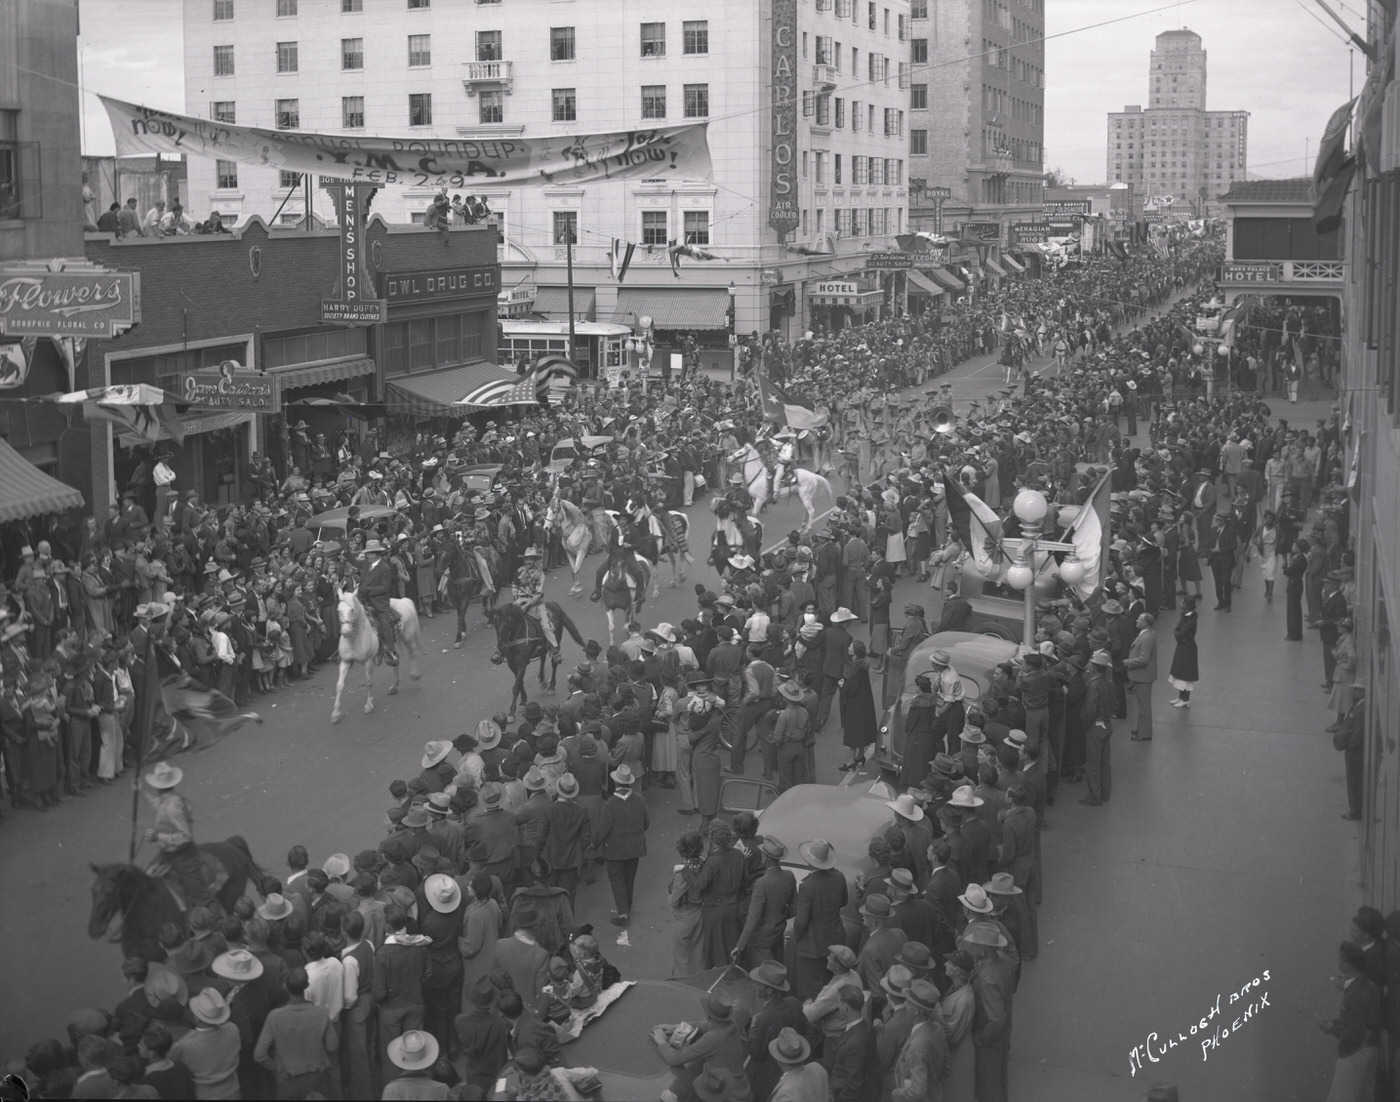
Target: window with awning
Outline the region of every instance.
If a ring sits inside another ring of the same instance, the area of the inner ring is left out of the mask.
[[[654,328],[665,330],[728,330],[729,293],[726,288],[646,289],[620,290],[613,320],[633,325],[643,316],[652,317]]]
[[[52,477],[29,462],[4,440],[0,438],[0,522],[15,521],[83,507],[85,503],[82,493]]]

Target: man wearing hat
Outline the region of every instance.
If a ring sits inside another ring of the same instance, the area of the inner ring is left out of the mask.
[[[513,582],[515,600],[521,611],[538,622],[548,645],[551,658],[557,662],[559,658],[558,633],[544,599],[543,587],[544,578],[540,568],[540,553],[537,547],[531,546],[525,549],[522,562]]]
[[[859,910],[865,929],[864,941],[857,959],[857,973],[866,990],[874,990],[890,965],[897,959],[908,936],[895,924],[891,899],[883,893],[870,893],[862,901]]]
[[[747,973],[756,988],[756,1009],[748,1031],[748,1079],[754,1099],[767,1098],[781,1076],[781,1068],[771,1059],[767,1045],[785,1028],[805,1032],[806,1023],[801,1002],[791,995],[787,969],[775,960],[765,960]]]
[[[676,1026],[663,1024],[652,1027],[650,1036],[662,1060],[677,1071],[672,1091],[684,1100],[690,1096],[690,1086],[706,1066],[723,1068],[737,1079],[744,1075],[745,1046],[744,1036],[748,1015],[742,1008],[736,1008],[729,996],[717,991],[702,995],[701,1003],[706,1019],[680,1046],[673,1045],[671,1038]]]
[[[306,1098],[312,1091],[328,1096],[333,1090],[332,1065],[339,1048],[338,1032],[326,1010],[305,997],[309,983],[306,968],[297,967],[291,970],[287,980],[288,1003],[268,1013],[253,1050],[256,1061],[273,1072],[277,1080],[277,1098]]]
[[[470,853],[478,844],[486,855],[483,871],[502,880],[502,884],[513,884],[516,873],[516,850],[518,839],[517,825],[514,813],[504,807],[504,788],[499,782],[488,782],[480,787],[478,801],[479,813],[468,821],[463,838],[466,853]]]
[[[223,995],[215,987],[206,987],[189,999],[188,1010],[195,1020],[195,1028],[174,1042],[168,1053],[170,1059],[185,1066],[193,1078],[197,1098],[236,1098],[239,1094],[238,1067],[241,1047],[238,1029],[230,1020],[231,1010]]]
[[[793,915],[797,886],[794,873],[782,866],[781,862],[788,849],[779,839],[764,836],[758,842],[757,849],[763,864],[763,870],[752,886],[746,919],[732,954],[732,959],[737,963],[773,961],[781,958],[786,921]]]
[[[360,581],[357,596],[375,622],[378,634],[380,655],[387,664],[395,667],[398,663],[396,636],[396,618],[390,603],[395,587],[395,575],[388,560],[385,547],[376,537],[365,542],[364,553],[369,563]]]
[[[1085,726],[1085,763],[1084,772],[1088,793],[1080,802],[1090,806],[1097,806],[1107,801],[1111,792],[1111,763],[1109,742],[1115,710],[1115,691],[1111,676],[1113,661],[1107,650],[1099,649],[1091,655],[1082,710],[1083,722]]]
[[[912,981],[906,992],[906,1003],[914,1023],[894,1065],[892,1079],[894,1086],[890,1096],[891,1102],[919,1102],[938,1095],[949,1053],[949,1047],[943,1023],[938,989],[931,981],[920,978]]]
[[[645,799],[635,792],[636,778],[625,763],[609,774],[616,788],[603,806],[594,843],[604,859],[614,902],[613,924],[624,927],[628,924],[633,898],[633,888],[640,857],[647,853],[645,833],[649,826],[649,815]]]
[[[824,1102],[831,1097],[829,1075],[819,1062],[810,1061],[811,1046],[798,1032],[786,1027],[768,1046],[770,1055],[782,1070],[782,1074],[768,1102]]]
[[[431,1072],[438,1059],[441,1046],[431,1033],[415,1029],[407,1031],[387,1044],[387,1054],[391,1063],[403,1073],[387,1084],[381,1097],[385,1099],[446,1099],[451,1097],[448,1086],[431,1079]]]
[[[793,981],[795,992],[799,998],[813,998],[826,985],[831,975],[827,965],[831,946],[845,941],[845,928],[840,914],[848,899],[848,887],[844,874],[836,868],[835,848],[826,839],[811,839],[799,845],[799,855],[812,870],[798,887],[792,936],[796,959]]]
[[[200,853],[194,841],[192,810],[183,795],[175,791],[183,778],[183,770],[165,762],[161,762],[145,775],[145,783],[155,791],[146,793],[146,799],[155,812],[155,823],[144,832],[146,842],[154,842],[178,880],[182,895],[188,907],[209,906],[214,900],[213,892],[204,870]]]
[[[575,902],[580,871],[584,863],[584,853],[592,847],[591,824],[587,810],[579,803],[580,785],[573,772],[565,772],[557,779],[554,800],[544,812],[545,835],[540,854],[550,868],[550,885],[568,891],[571,904]]]
[[[1016,982],[1014,968],[1001,951],[1008,947],[1006,935],[990,923],[978,922],[969,925],[959,943],[959,948],[968,952],[975,962],[971,980],[975,1002],[972,1036],[974,1045],[976,1096],[979,1100],[1003,1100],[1007,1099],[1012,1019],[1012,1003]]]

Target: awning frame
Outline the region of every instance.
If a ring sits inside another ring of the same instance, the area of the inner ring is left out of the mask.
[[[277,380],[279,392],[306,388],[376,373],[376,360],[367,356],[357,356],[345,359],[270,369],[269,374]]]
[[[916,269],[909,269],[906,274],[909,282],[919,289],[917,293],[921,293],[933,297],[945,295],[945,289]]]
[[[728,314],[730,301],[727,289],[719,287],[665,288],[648,287],[621,288],[613,316],[616,321],[628,316],[634,321],[643,316],[651,316],[656,330],[704,331],[723,331],[729,328]],[[689,315],[681,313],[688,308]]]
[[[33,517],[63,512],[85,506],[85,499],[80,491],[63,483],[31,463],[17,449],[0,437],[0,522],[20,521]]]
[[[966,284],[956,276],[941,267],[922,269],[937,282],[950,292],[960,292],[966,289]]]

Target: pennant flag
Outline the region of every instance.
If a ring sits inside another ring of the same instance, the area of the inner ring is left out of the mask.
[[[629,242],[625,243],[614,237],[610,252],[610,266],[613,278],[619,283],[623,282],[633,257],[636,247],[635,243]]]
[[[1344,201],[1356,168],[1356,158],[1346,153],[1346,133],[1356,101],[1354,97],[1337,109],[1329,119],[1320,141],[1313,174],[1312,199],[1314,207],[1313,220],[1316,231],[1321,234],[1332,233],[1340,226]]]
[[[155,656],[155,671],[159,678],[159,694],[160,702],[178,730],[182,728],[192,739],[192,750],[206,750],[223,737],[249,724],[262,724],[263,720],[258,713],[241,709],[229,698],[194,679],[182,670],[160,648],[153,648]]]
[[[997,581],[1004,575],[1007,565],[1006,555],[1002,547],[1003,525],[996,512],[976,495],[945,475],[944,480],[945,497],[950,520],[961,543],[972,557],[980,573],[988,580]]]
[[[829,413],[825,407],[816,407],[789,394],[771,380],[766,371],[760,370],[756,373],[764,418],[771,423],[800,430],[818,428],[829,422]]]
[[[668,247],[668,253],[674,277],[680,278],[680,257],[686,257],[698,261],[710,261],[723,259],[695,245],[687,244],[677,244],[673,242]]]
[[[1109,474],[1104,474],[1096,485],[1088,500],[1075,518],[1066,534],[1068,540],[1075,548],[1075,554],[1085,571],[1083,579],[1072,587],[1082,600],[1087,600],[1100,590],[1107,567],[1110,538],[1111,483]]]
[[[151,442],[159,440],[162,433],[177,443],[182,443],[184,436],[183,425],[177,407],[168,392],[148,384],[125,384],[93,388],[56,396],[53,400],[60,405],[80,404],[88,417],[111,421],[133,434]]]

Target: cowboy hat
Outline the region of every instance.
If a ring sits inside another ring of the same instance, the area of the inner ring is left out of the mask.
[[[829,616],[829,622],[833,624],[842,623],[857,620],[857,615],[848,608],[841,606]]]
[[[1112,659],[1107,651],[1101,649],[1093,652],[1089,660],[1091,664],[1098,666],[1109,667],[1112,665]]]
[[[803,1064],[809,1059],[811,1052],[811,1045],[790,1026],[785,1026],[775,1038],[768,1045],[769,1054],[780,1064],[793,1065]]]
[[[453,913],[461,903],[461,889],[453,877],[443,874],[429,875],[424,885],[424,894],[429,904],[435,911],[445,914]]]
[[[322,870],[330,879],[342,878],[348,875],[352,869],[352,865],[349,856],[343,853],[334,853],[323,862]]]
[[[437,847],[432,845],[424,845],[412,857],[410,863],[427,877],[437,873],[441,858],[441,854]]]
[[[269,893],[264,901],[257,909],[258,916],[270,922],[281,921],[291,916],[294,912],[293,904],[285,897],[279,893]]]
[[[379,539],[375,538],[370,538],[363,547],[363,553],[377,553],[381,554],[385,553],[386,549]]]
[[[964,894],[957,896],[959,902],[968,910],[981,914],[988,914],[994,909],[983,888],[977,883],[968,884]]]
[[[805,863],[818,870],[822,870],[834,868],[836,864],[835,850],[833,845],[825,839],[818,838],[802,842],[798,847],[799,853]]]
[[[932,667],[936,669],[947,668],[951,666],[951,658],[947,651],[940,648],[930,652],[929,656],[929,661]]]
[[[918,806],[910,795],[906,793],[891,801],[886,801],[886,805],[902,817],[914,822],[922,821],[925,815],[922,809]]]
[[[709,1018],[717,1022],[727,1022],[732,1018],[733,1002],[728,996],[721,992],[711,992],[702,996],[702,1006]]]
[[[247,982],[258,978],[263,972],[263,966],[260,960],[246,949],[236,949],[224,952],[215,958],[211,967],[215,975],[237,982]]]
[[[388,1043],[387,1050],[390,1061],[396,1066],[407,1071],[422,1070],[431,1067],[436,1063],[439,1052],[439,1044],[432,1034],[418,1030],[410,1030]]]
[[[189,1000],[189,1009],[198,1021],[211,1025],[219,1025],[230,1020],[231,1010],[221,993],[216,988],[206,987]]]
[[[214,960],[215,955],[207,942],[200,939],[192,939],[182,944],[169,955],[170,965],[181,974],[190,975],[206,972]]]
[[[959,945],[973,945],[996,948],[1005,948],[1008,943],[1006,936],[995,926],[985,922],[972,922],[967,927],[959,939]]]
[[[1011,873],[1003,871],[994,874],[988,882],[982,885],[984,892],[990,895],[999,895],[1006,896],[1023,894],[1022,889],[1015,884],[1014,879]]]
[[[501,807],[503,798],[503,786],[497,782],[489,782],[482,785],[479,791],[479,803],[482,808],[488,810],[496,810]]]
[[[804,694],[801,686],[795,681],[785,681],[779,687],[779,694],[787,700],[798,703],[802,702],[804,698]]]
[[[455,792],[455,786],[448,786],[454,788],[453,792],[444,791],[430,794],[426,808],[429,814],[446,816],[450,813],[452,796]]]
[[[159,789],[168,789],[173,788],[180,784],[183,778],[183,770],[176,766],[172,766],[162,761],[146,774],[144,779],[151,787]]]
[[[522,779],[526,789],[529,792],[544,791],[547,786],[547,780],[544,774],[537,766],[532,764]]]
[[[984,800],[974,794],[974,788],[970,785],[962,785],[954,791],[949,801],[948,806],[963,808],[977,808],[984,805]]]
[[[935,772],[946,777],[956,777],[962,774],[961,762],[946,753],[937,752],[933,760],[932,767]]]
[[[500,726],[493,720],[488,718],[480,720],[476,729],[477,750],[488,750],[495,749],[501,741],[502,733]]]
[[[960,740],[973,745],[978,745],[985,744],[987,740],[983,732],[978,728],[969,726],[964,728],[959,734]]]
[[[758,847],[763,854],[775,860],[780,860],[787,854],[787,848],[785,844],[776,838],[769,836],[760,836]]]
[[[452,743],[448,740],[439,740],[426,742],[421,762],[421,767],[427,769],[443,761],[452,750]]]
[[[741,570],[752,569],[754,565],[754,559],[746,553],[729,557],[729,564],[736,569]]]
[[[753,982],[780,992],[787,993],[790,989],[787,968],[777,961],[768,960],[762,962],[756,967],[748,972],[748,976]]]
[[[566,772],[559,777],[556,783],[556,794],[561,799],[573,799],[579,795],[580,789],[578,782],[572,773]]]
[[[616,785],[629,787],[637,784],[637,779],[633,774],[631,768],[625,764],[623,764],[609,774]]]

